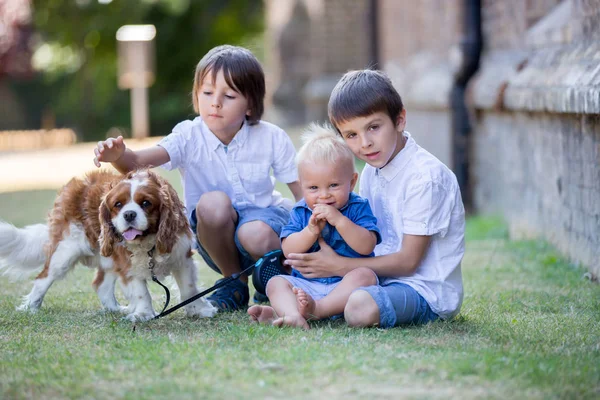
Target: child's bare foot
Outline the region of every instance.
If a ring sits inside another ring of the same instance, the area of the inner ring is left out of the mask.
[[[302,316],[298,315],[299,316],[286,316],[278,318],[273,321],[273,326],[281,327],[285,326],[303,328],[301,329],[309,330],[310,328],[306,320]]]
[[[276,312],[272,307],[268,306],[255,305],[248,308],[247,312],[250,317],[252,322],[255,322],[263,324],[272,324],[277,318]]]
[[[313,319],[319,319],[316,315],[316,303],[312,297],[303,290],[294,286],[293,292],[296,296],[298,310],[304,319],[308,320]]]

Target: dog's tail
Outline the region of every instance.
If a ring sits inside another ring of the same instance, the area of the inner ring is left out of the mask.
[[[44,224],[39,224],[27,226],[23,228],[18,228],[11,224],[0,220],[0,272],[16,277],[21,277],[43,266],[46,257],[44,248],[49,239],[49,233],[48,226]]]

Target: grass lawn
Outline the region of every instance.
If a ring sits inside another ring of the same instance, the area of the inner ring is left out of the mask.
[[[582,278],[585,271],[566,262],[548,245],[534,241],[509,241],[502,221],[492,218],[471,218],[467,224],[467,250],[463,265],[465,296],[461,313],[454,321],[387,330],[346,328],[342,323],[313,323],[311,332],[252,325],[243,312],[219,315],[213,319],[187,320],[180,311],[158,321],[133,325],[115,314],[103,313],[91,285],[93,271],[80,267],[50,289],[41,310],[35,315],[14,311],[21,299],[31,288],[31,280],[13,282],[0,276],[0,398],[124,398],[128,399],[149,398],[217,399],[310,398],[600,398],[600,286]],[[55,191],[0,193],[0,218],[21,225],[42,221],[53,201]],[[218,276],[203,265],[199,279],[209,287]],[[165,298],[160,288],[150,282],[156,310]]]

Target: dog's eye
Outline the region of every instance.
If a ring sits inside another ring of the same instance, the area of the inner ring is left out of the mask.
[[[151,206],[152,204],[148,200],[144,200],[141,205],[143,208],[147,208]]]
[[[119,208],[119,210],[122,206],[122,203],[119,201],[114,204],[114,208]]]

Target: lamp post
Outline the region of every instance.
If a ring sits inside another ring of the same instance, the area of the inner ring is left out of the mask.
[[[149,136],[149,105],[147,88],[153,84],[155,79],[154,67],[155,61],[155,51],[154,40],[156,33],[156,28],[152,25],[125,25],[118,29],[116,36],[118,47],[118,88],[131,90],[131,102],[132,136],[137,139]]]

